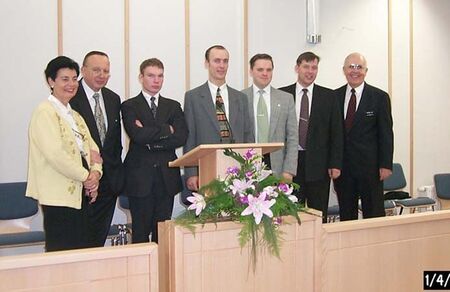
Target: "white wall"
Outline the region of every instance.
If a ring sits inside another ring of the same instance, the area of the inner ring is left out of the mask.
[[[42,1],[35,1],[19,0],[17,1],[2,1],[0,12],[1,23],[0,28],[0,37],[1,41],[0,52],[0,79],[2,83],[0,87],[0,95],[2,102],[0,109],[0,182],[17,181],[22,181],[26,179],[28,143],[27,138],[27,130],[32,111],[38,103],[50,94],[45,82],[44,71],[47,62],[57,54],[57,22],[55,2],[50,0]]]
[[[296,78],[293,68],[298,55],[305,50],[312,50],[322,57],[317,83],[333,88],[345,83],[341,69],[343,60],[348,53],[358,51],[367,56],[369,69],[367,81],[387,91],[391,84],[395,137],[395,160],[403,164],[407,173],[411,170],[414,178],[414,187],[431,183],[432,174],[441,171],[450,172],[449,156],[447,150],[449,143],[449,71],[449,1],[445,0],[342,0],[338,1],[322,0],[320,10],[321,44],[312,45],[305,42],[305,0],[195,0],[185,1],[181,0],[75,1],[63,0],[62,34],[63,53],[81,62],[85,53],[93,49],[104,50],[111,56],[112,76],[108,86],[119,93],[123,99],[136,95],[141,88],[137,80],[139,64],[146,58],[159,57],[166,66],[163,94],[183,102],[184,91],[204,83],[208,75],[203,65],[205,49],[214,44],[223,44],[230,52],[229,85],[239,89],[244,87],[244,75],[248,65],[243,61],[256,53],[267,52],[273,56],[275,63],[274,86],[283,86],[294,82]],[[26,180],[27,156],[27,129],[31,113],[39,101],[45,99],[49,92],[43,76],[43,71],[48,61],[57,55],[58,42],[57,25],[57,0],[20,0],[12,1],[2,0],[0,14],[0,37],[3,43],[0,47],[1,79],[0,97],[4,100],[0,112],[0,182]],[[248,6],[248,52],[244,51],[244,23],[246,2]],[[413,62],[410,62],[410,29],[414,31]],[[129,30],[129,56],[125,55],[125,28]],[[185,8],[189,15],[189,38],[185,34]],[[410,116],[414,121],[414,140],[410,134]],[[125,17],[125,3],[129,3],[129,23]],[[124,76],[127,57],[129,58],[129,76]],[[411,2],[414,13],[412,26],[409,11]],[[389,47],[392,49],[392,64],[388,62]],[[126,80],[130,80],[130,91],[125,93]],[[186,46],[190,51],[189,59],[184,58]],[[393,18],[390,27],[388,21],[389,14]],[[411,94],[413,110],[409,111]],[[389,80],[389,65],[393,74]],[[413,71],[413,85],[409,80]],[[389,31],[393,36],[389,44]],[[414,149],[411,161],[411,145]],[[191,82],[186,86],[188,76]],[[393,9],[389,13],[389,3]]]
[[[414,109],[412,113],[414,118],[414,155],[415,159],[414,180],[417,186],[433,184],[433,174],[441,172],[450,172],[450,78],[450,56],[449,52],[450,44],[450,36],[449,32],[450,22],[450,0],[414,0],[413,14],[414,26]]]
[[[243,21],[243,7],[242,0],[191,0],[189,12],[190,16],[190,62],[191,66],[190,70],[191,78],[190,88],[196,87],[207,81],[207,71],[204,67],[204,53],[206,49],[215,44],[220,44],[226,47],[230,55],[227,83],[234,88],[241,89],[243,86]]]

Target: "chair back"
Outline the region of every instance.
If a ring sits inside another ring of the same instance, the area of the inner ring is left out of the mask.
[[[38,211],[38,204],[36,200],[25,196],[26,186],[26,182],[16,182],[14,183],[0,183],[0,233],[6,233],[26,231],[30,229],[31,219]]]
[[[406,187],[407,183],[405,177],[401,164],[397,163],[393,163],[392,175],[385,179],[383,183],[384,191],[400,190]]]
[[[448,200],[450,200],[450,173],[446,173],[442,174],[438,174],[434,175],[434,180],[436,192],[437,197],[441,199]]]

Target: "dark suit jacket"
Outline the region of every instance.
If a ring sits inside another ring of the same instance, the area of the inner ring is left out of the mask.
[[[168,162],[175,160],[177,157],[175,152],[176,148],[184,145],[186,141],[188,132],[183,113],[180,104],[176,101],[160,96],[158,102],[156,121],[153,116],[149,106],[142,93],[126,101],[122,105],[122,114],[125,129],[130,139],[129,149],[124,162],[126,175],[126,184],[124,194],[128,196],[144,197],[150,195],[152,190],[152,184],[154,180],[155,169],[160,169],[168,195],[173,196],[180,192],[182,188],[180,173],[180,168],[172,168],[168,166]],[[139,120],[143,126],[142,128],[136,126],[135,121]],[[169,125],[172,125],[175,130],[173,135],[170,132]]]
[[[104,101],[108,126],[104,144],[102,147],[98,131],[93,113],[81,81],[76,95],[70,101],[71,107],[79,113],[85,121],[88,127],[92,137],[98,146],[103,160],[103,175],[100,181],[99,190],[99,194],[104,195],[111,195],[115,196],[119,195],[123,187],[124,181],[124,171],[121,158],[122,150],[121,134],[120,111],[120,97],[108,88],[102,88],[101,91]]]
[[[342,116],[337,99],[333,91],[330,89],[314,84],[312,102],[308,130],[305,159],[305,177],[306,181],[316,181],[328,178],[328,169],[333,168],[342,169],[343,147],[343,129]],[[296,82],[295,84],[281,88],[280,89],[292,94],[295,100],[296,92]]]
[[[344,160],[344,170],[343,174],[350,174],[355,177],[361,177],[367,175],[379,176],[379,168],[383,168],[392,169],[393,151],[393,138],[391,108],[389,95],[385,92],[377,88],[365,83],[360,102],[356,111],[352,127],[349,131],[345,133]],[[341,109],[344,109],[345,94],[347,85],[345,85],[336,90],[336,94],[339,100]]]

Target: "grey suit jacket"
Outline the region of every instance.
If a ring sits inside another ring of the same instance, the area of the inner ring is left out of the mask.
[[[208,81],[202,85],[186,92],[184,100],[184,113],[189,132],[188,139],[183,149],[185,154],[200,144],[220,144],[221,140],[219,130],[219,124],[217,120],[216,111],[209,88]],[[254,143],[253,123],[250,118],[246,96],[242,93],[228,86],[229,110],[229,114],[228,119],[231,129],[232,138],[235,143]],[[199,175],[196,167],[185,168],[185,176],[188,177]]]
[[[271,87],[270,104],[269,142],[282,142],[286,145],[281,149],[271,153],[270,156],[271,167],[273,172],[279,176],[283,172],[287,172],[292,174],[295,176],[297,171],[298,143],[298,126],[295,109],[295,104],[290,94]],[[256,128],[256,122],[254,114],[254,106],[253,85],[248,88],[241,91],[247,95],[249,108],[250,117]]]

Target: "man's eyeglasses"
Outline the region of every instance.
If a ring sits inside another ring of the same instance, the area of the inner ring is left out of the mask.
[[[359,71],[363,70],[367,69],[366,68],[359,64],[350,64],[349,66],[348,64],[348,69],[353,70]]]

